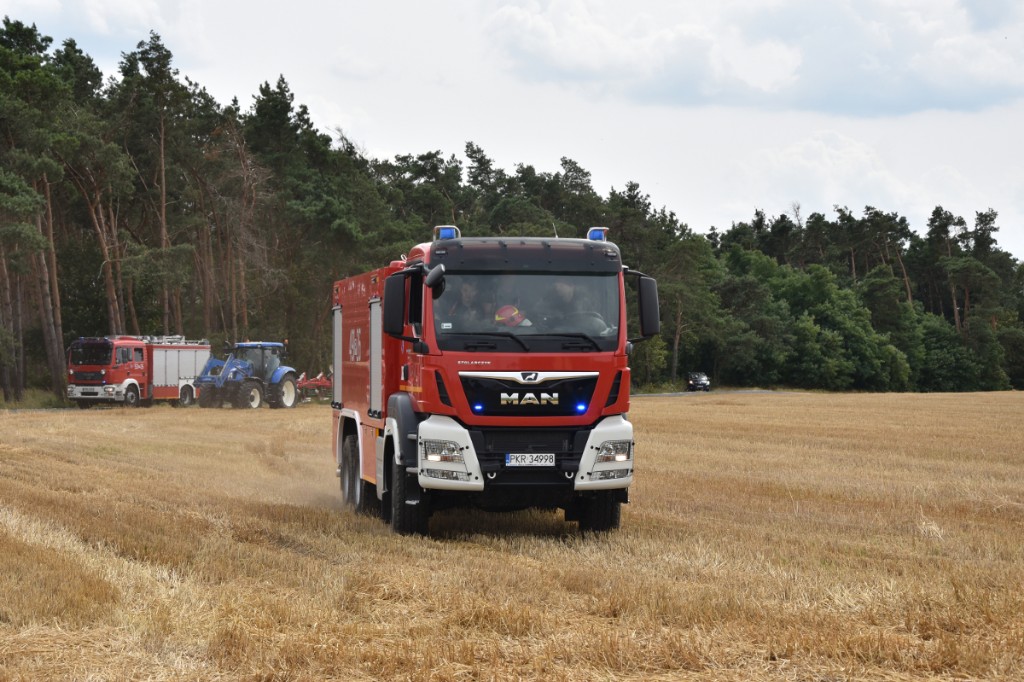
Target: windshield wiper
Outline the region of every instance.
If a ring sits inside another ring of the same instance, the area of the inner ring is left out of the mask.
[[[530,336],[535,337],[544,337],[565,338],[578,339],[586,341],[588,347],[592,347],[594,350],[601,351],[601,347],[595,339],[587,334],[576,332],[565,332],[563,333],[555,333],[535,334]],[[568,343],[563,344],[563,349],[567,350],[575,348],[582,348],[577,344],[572,344]]]
[[[456,332],[444,334],[448,336],[491,337],[504,338],[511,339],[520,345],[526,352],[531,352],[531,349],[524,340],[517,335],[510,332]],[[471,348],[471,343],[466,343],[466,350],[476,350],[481,348],[478,346]],[[491,349],[494,345],[487,344]],[[485,347],[484,349],[490,349]]]

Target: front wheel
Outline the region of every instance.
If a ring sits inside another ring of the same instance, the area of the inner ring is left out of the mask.
[[[601,532],[619,528],[621,517],[621,502],[615,497],[613,491],[597,491],[593,496],[582,500],[579,516],[579,527],[582,532]]]
[[[125,391],[124,404],[125,407],[134,408],[140,406],[140,395],[137,387],[133,386],[129,386]]]
[[[200,408],[211,408],[219,406],[218,394],[216,388],[212,386],[207,386],[199,390],[198,401]]]
[[[411,486],[419,486],[414,476],[407,473],[405,465],[398,462],[392,462],[391,518],[391,523],[394,531],[403,535],[426,535],[428,530],[429,512],[426,501],[421,494],[417,499],[412,499],[410,493],[414,492]]]
[[[245,380],[239,388],[239,389],[234,407],[256,409],[262,406],[263,400],[263,391],[259,382],[252,380]]]

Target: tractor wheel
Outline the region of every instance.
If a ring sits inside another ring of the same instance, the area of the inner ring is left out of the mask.
[[[130,386],[125,389],[124,407],[133,408],[139,407],[140,403],[140,395],[137,387],[134,386]]]
[[[272,408],[290,408],[296,405],[298,398],[298,393],[295,378],[289,374],[282,379],[275,390],[276,396],[274,400],[269,402]]]
[[[219,406],[218,393],[216,388],[212,386],[208,386],[199,390],[198,403],[201,408],[210,408]]]
[[[262,406],[263,400],[263,391],[259,382],[252,380],[245,380],[239,388],[236,398],[235,407],[240,408],[245,408],[256,409]]]
[[[410,504],[408,499],[411,487],[419,485],[413,475],[408,474],[404,464],[392,462],[391,518],[391,523],[394,531],[403,535],[426,535],[428,531],[429,511],[426,500],[421,495],[419,500]]]
[[[187,385],[182,387],[180,392],[179,399],[175,405],[178,405],[182,407],[188,407],[195,403],[195,398],[194,389],[190,386]]]
[[[621,516],[621,503],[614,497],[610,491],[598,491],[591,497],[580,501],[579,526],[580,530],[586,532],[601,532],[619,528]]]

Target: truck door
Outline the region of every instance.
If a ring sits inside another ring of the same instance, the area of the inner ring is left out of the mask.
[[[131,362],[132,372],[138,382],[139,390],[139,397],[148,398],[153,397],[153,391],[150,382],[150,372],[145,364],[145,349],[140,346],[135,346],[131,351]]]

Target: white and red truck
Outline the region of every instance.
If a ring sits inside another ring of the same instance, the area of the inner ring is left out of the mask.
[[[210,343],[205,340],[187,340],[182,336],[118,336],[79,338],[72,342],[68,350],[68,375],[67,398],[82,408],[88,408],[95,404],[121,404],[128,407],[151,404],[155,401],[172,401],[183,406],[192,405],[197,395],[194,380],[199,375],[210,356]]]
[[[633,344],[656,335],[661,328],[656,280],[623,266],[619,248],[606,239],[607,228],[590,228],[587,239],[486,237],[464,238],[456,226],[436,226],[433,241],[414,246],[406,256],[379,269],[335,282],[333,289],[333,447],[344,505],[364,513],[378,513],[400,534],[426,534],[434,511],[463,507],[502,511],[530,508],[560,509],[585,532],[617,528],[634,472],[634,430],[627,418],[631,380],[628,359]],[[627,295],[638,304],[634,316],[627,315]],[[640,334],[629,339],[627,318]]]

